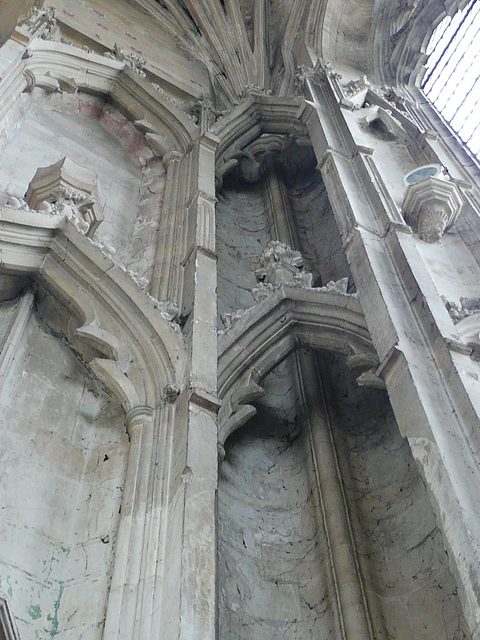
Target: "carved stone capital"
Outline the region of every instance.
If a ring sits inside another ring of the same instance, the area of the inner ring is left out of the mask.
[[[132,437],[135,431],[142,428],[146,424],[152,422],[155,414],[155,410],[148,406],[138,406],[131,409],[126,416],[126,427],[129,437]]]
[[[175,150],[174,150],[167,152],[162,158],[162,163],[164,167],[167,171],[172,162],[178,162],[182,159],[182,154]]]
[[[166,403],[172,404],[175,402],[180,394],[180,387],[177,385],[172,383],[165,386],[164,391],[164,399]]]
[[[36,80],[35,76],[32,71],[26,69],[23,73],[26,83],[25,87],[23,91],[24,93],[28,93],[32,91],[36,84]]]

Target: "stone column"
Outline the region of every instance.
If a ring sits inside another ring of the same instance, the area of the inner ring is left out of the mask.
[[[214,640],[216,631],[216,518],[217,468],[217,419],[218,401],[216,395],[217,374],[216,297],[215,214],[215,150],[219,140],[207,132],[196,144],[190,153],[189,195],[187,201],[188,224],[185,240],[182,313],[187,319],[185,331],[190,353],[188,416],[186,443],[186,464],[183,476],[185,488],[181,599],[181,621],[180,640]]]
[[[480,639],[480,475],[477,438],[480,431],[480,419],[469,399],[462,381],[454,366],[450,347],[432,310],[439,297],[420,274],[419,259],[414,250],[412,236],[393,220],[381,197],[381,193],[389,193],[385,185],[373,182],[361,148],[356,145],[343,114],[335,86],[336,80],[330,69],[321,67],[305,76],[306,94],[311,106],[303,114],[342,239],[345,254],[353,275],[368,327],[381,364],[376,373],[385,381],[394,412],[402,435],[407,438],[426,484],[449,555],[450,565],[456,578],[465,615],[473,638]]]
[[[146,544],[145,533],[150,477],[155,468],[152,458],[154,454],[153,440],[155,411],[146,405],[132,408],[127,414],[126,425],[130,440],[130,444],[121,513],[115,548],[115,558],[103,636],[104,640],[138,640],[140,623],[137,609],[142,608],[138,597],[141,584],[141,572],[143,551]]]
[[[164,196],[159,229],[157,249],[151,287],[151,295],[160,300],[167,300],[179,303],[177,292],[175,272],[181,269],[179,261],[174,259],[175,251],[178,241],[178,235],[183,213],[182,201],[181,196],[184,192],[180,188],[181,162],[182,154],[176,151],[172,151],[164,155],[162,162],[167,172]]]
[[[342,636],[347,640],[372,640],[372,633],[367,604],[362,583],[342,480],[330,422],[330,418],[318,372],[314,353],[298,353],[298,360],[307,415],[307,425],[314,463],[315,474],[320,495],[333,575],[342,630]]]
[[[304,393],[304,399],[308,420],[308,428],[318,489],[323,510],[324,527],[327,533],[330,558],[343,637],[347,640],[371,640],[372,636],[367,605],[364,594],[362,581],[356,556],[355,544],[352,534],[339,466],[328,414],[315,358],[313,353],[300,352],[297,356],[299,375]],[[274,226],[278,240],[300,250],[296,228],[291,217],[283,184],[274,173],[274,167],[269,167],[266,172],[267,176],[267,190],[270,202]]]
[[[263,173],[265,177],[267,191],[276,238],[295,249],[299,249],[299,243],[297,230],[291,216],[290,205],[283,181],[279,179],[274,162],[270,158],[270,162],[262,161],[263,169]]]

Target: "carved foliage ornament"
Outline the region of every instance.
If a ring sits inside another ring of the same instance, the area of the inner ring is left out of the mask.
[[[327,78],[331,78],[339,81],[342,77],[332,66],[329,61],[319,58],[314,67],[309,67],[305,65],[300,65],[295,76],[296,85],[300,88],[302,88],[306,81],[319,82]]]
[[[262,300],[269,295],[272,289],[283,284],[287,284],[295,286],[311,287],[312,279],[312,274],[305,271],[303,258],[300,252],[294,250],[284,243],[277,241],[272,241],[267,246],[261,256],[259,261],[259,265],[255,271],[255,275],[259,286],[252,291],[254,297],[256,301]]]
[[[48,167],[38,169],[27,190],[25,197],[27,205],[32,209],[51,214],[64,215],[74,223],[82,233],[91,237],[103,219],[104,200],[99,186],[98,179],[95,173],[79,165],[65,156],[58,162]]]
[[[305,270],[303,257],[300,252],[293,249],[286,244],[279,241],[271,241],[266,247],[259,260],[259,264],[255,272],[258,285],[252,291],[252,295],[257,303],[261,302],[283,286],[308,289],[312,288],[313,275]],[[313,289],[317,291],[327,291],[342,295],[347,295],[348,278],[344,278],[336,282],[330,281],[324,286]],[[228,331],[236,322],[250,311],[252,307],[248,309],[238,309],[232,313],[222,314],[221,320]]]
[[[113,49],[113,51],[104,53],[105,57],[123,62],[124,64],[141,77],[145,78],[146,76],[144,69],[147,63],[145,59],[132,52],[128,52],[122,49],[116,42]]]

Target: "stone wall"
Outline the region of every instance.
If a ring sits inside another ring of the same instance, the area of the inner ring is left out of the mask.
[[[226,456],[220,470],[219,489],[219,609],[220,640],[254,640],[265,637],[277,640],[287,637],[293,640],[306,640],[314,637],[335,638],[336,607],[325,536],[308,435],[305,425],[305,410],[300,399],[295,353],[264,378],[265,398],[258,402],[258,413],[246,426],[232,435],[226,443]]]
[[[16,125],[5,130],[4,144],[0,161],[0,202],[4,203],[9,195],[23,196],[37,169],[49,166],[66,156],[78,164],[94,171],[98,176],[100,188],[105,200],[103,214],[105,218],[96,232],[95,239],[115,249],[114,259],[127,268],[150,280],[156,248],[156,237],[161,210],[165,181],[165,171],[159,159],[155,157],[134,125],[114,107],[101,99],[79,94],[48,94],[41,90],[34,90],[32,94],[21,96]]]
[[[441,534],[430,504],[427,491],[419,474],[408,444],[400,435],[385,391],[359,388],[339,357],[318,354],[333,418],[334,433],[361,566],[365,582],[375,636],[407,640],[413,637],[435,640],[440,637],[460,639],[470,637],[463,616],[455,583],[449,569],[449,560],[444,548]]]
[[[10,370],[4,380],[0,396],[0,423],[2,431],[1,474],[2,507],[0,511],[0,559],[2,566],[0,589],[8,595],[22,639],[75,638],[86,640],[99,640],[102,635],[125,472],[128,443],[122,410],[88,373],[75,356],[34,313],[30,319]],[[4,303],[0,308],[2,323],[11,313],[12,303]]]

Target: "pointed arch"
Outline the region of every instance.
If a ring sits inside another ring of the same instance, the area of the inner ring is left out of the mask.
[[[156,154],[161,156],[170,151],[186,152],[199,134],[199,127],[172,102],[165,99],[149,82],[127,67],[125,63],[61,43],[48,41],[36,38],[30,42],[22,59],[17,64],[9,83],[2,83],[2,107],[0,111],[0,119],[5,114],[18,97],[22,91],[30,91],[36,86],[52,91],[86,92],[107,97],[123,111],[145,135],[146,140]]]
[[[164,388],[172,384],[182,387],[186,360],[184,340],[179,327],[164,316],[158,302],[141,290],[127,274],[69,222],[59,220],[55,228],[51,216],[34,212],[24,212],[3,207],[0,211],[1,226],[0,235],[0,247],[3,256],[2,272],[32,277],[67,308],[76,321],[76,328],[68,338],[77,344],[90,346],[89,355],[94,354],[86,363],[121,403],[126,412],[138,406],[157,407],[164,401]]]
[[[295,287],[282,285],[262,301],[244,312],[234,325],[220,336],[219,344],[218,387],[222,405],[219,414],[219,445],[223,445],[228,436],[255,414],[256,410],[247,403],[262,395],[262,390],[258,382],[294,350],[302,347],[338,352],[347,356],[352,366],[361,370],[374,368],[378,360],[372,344],[361,307],[355,296],[331,291]]]

